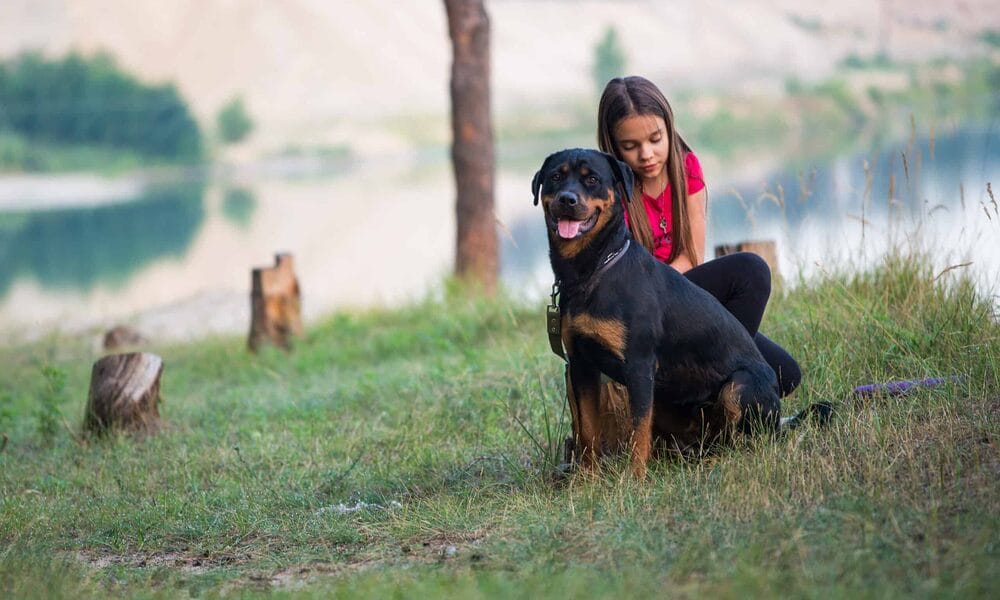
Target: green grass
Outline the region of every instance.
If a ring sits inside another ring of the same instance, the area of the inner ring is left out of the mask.
[[[834,598],[989,597],[1000,588],[999,486],[1000,331],[995,308],[957,270],[937,279],[922,257],[896,254],[871,271],[804,282],[773,300],[763,328],[802,361],[806,382],[786,405],[788,412],[820,398],[841,401],[842,411],[826,431],[809,427],[784,440],[751,442],[702,461],[657,461],[646,481],[636,482],[614,461],[599,474],[557,482],[551,475],[567,425],[560,364],[546,348],[541,307],[455,297],[392,311],[339,314],[312,328],[290,356],[273,349],[252,357],[235,337],[154,349],[165,358],[161,413],[168,428],[153,439],[77,439],[94,355],[80,340],[53,339],[25,348],[0,350],[0,428],[11,440],[0,456],[0,595],[7,597],[72,597],[258,594],[385,597],[670,596],[723,598],[789,596]],[[961,374],[959,382],[860,407],[847,394],[858,383],[944,374]],[[53,417],[60,425],[53,437],[41,433]],[[333,507],[369,506],[340,515]]]

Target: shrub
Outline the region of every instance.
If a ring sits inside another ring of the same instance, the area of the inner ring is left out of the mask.
[[[246,111],[242,98],[237,97],[225,105],[219,112],[217,118],[218,135],[222,142],[227,144],[241,142],[251,133],[254,127],[254,123]]]
[[[59,60],[50,61],[36,53],[25,53],[0,67],[0,130],[7,129],[19,134],[27,141],[68,145],[90,145],[135,150],[144,155],[181,160],[201,158],[201,132],[189,109],[172,84],[146,85],[117,67],[111,57],[102,54],[88,59],[74,52]]]
[[[608,26],[602,39],[595,48],[592,73],[596,89],[601,93],[608,81],[623,74],[626,67],[626,59],[624,51],[619,41],[616,30],[613,26]]]

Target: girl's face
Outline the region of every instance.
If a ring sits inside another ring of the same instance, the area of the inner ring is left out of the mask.
[[[627,117],[619,122],[614,132],[614,140],[621,157],[633,170],[640,179],[648,183],[658,183],[663,179],[666,164],[669,154],[668,133],[664,119],[659,116],[646,114]]]

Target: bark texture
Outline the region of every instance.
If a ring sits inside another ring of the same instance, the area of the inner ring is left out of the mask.
[[[301,335],[302,331],[300,286],[294,271],[293,258],[290,254],[278,254],[275,258],[275,266],[268,268],[257,268],[252,270],[251,308],[251,324],[248,339],[248,348],[255,353],[263,343],[272,343],[286,350],[291,350],[293,336]]]
[[[114,429],[135,433],[154,433],[159,430],[161,423],[158,411],[160,383],[163,367],[162,359],[157,355],[146,353],[130,353],[105,356],[93,365],[87,408],[84,423],[85,430],[100,435]]]
[[[498,268],[498,246],[494,210],[494,155],[490,100],[490,24],[483,0],[444,0],[453,52],[450,87],[452,106],[452,125],[453,135],[452,156],[456,185],[456,218],[457,228],[455,270],[458,279],[480,287],[488,294],[495,292]]]

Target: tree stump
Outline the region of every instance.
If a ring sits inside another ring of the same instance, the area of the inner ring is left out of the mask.
[[[300,288],[294,272],[292,255],[288,254],[278,254],[275,258],[275,266],[268,268],[255,268],[252,272],[251,311],[251,325],[248,340],[248,348],[255,353],[263,342],[270,342],[286,350],[291,350],[291,337],[302,333]]]
[[[85,430],[98,434],[102,434],[112,429],[119,429],[134,433],[154,433],[160,429],[160,419],[158,411],[160,380],[163,369],[163,362],[159,356],[148,353],[111,354],[99,360],[93,366],[87,407],[84,424]]]
[[[103,341],[103,347],[105,351],[114,352],[124,349],[133,349],[149,342],[139,331],[131,327],[124,325],[119,325],[106,332]]]
[[[750,240],[732,244],[724,244],[715,246],[715,258],[738,252],[751,252],[762,257],[771,269],[772,277],[779,277],[776,247],[775,241],[769,240]]]

